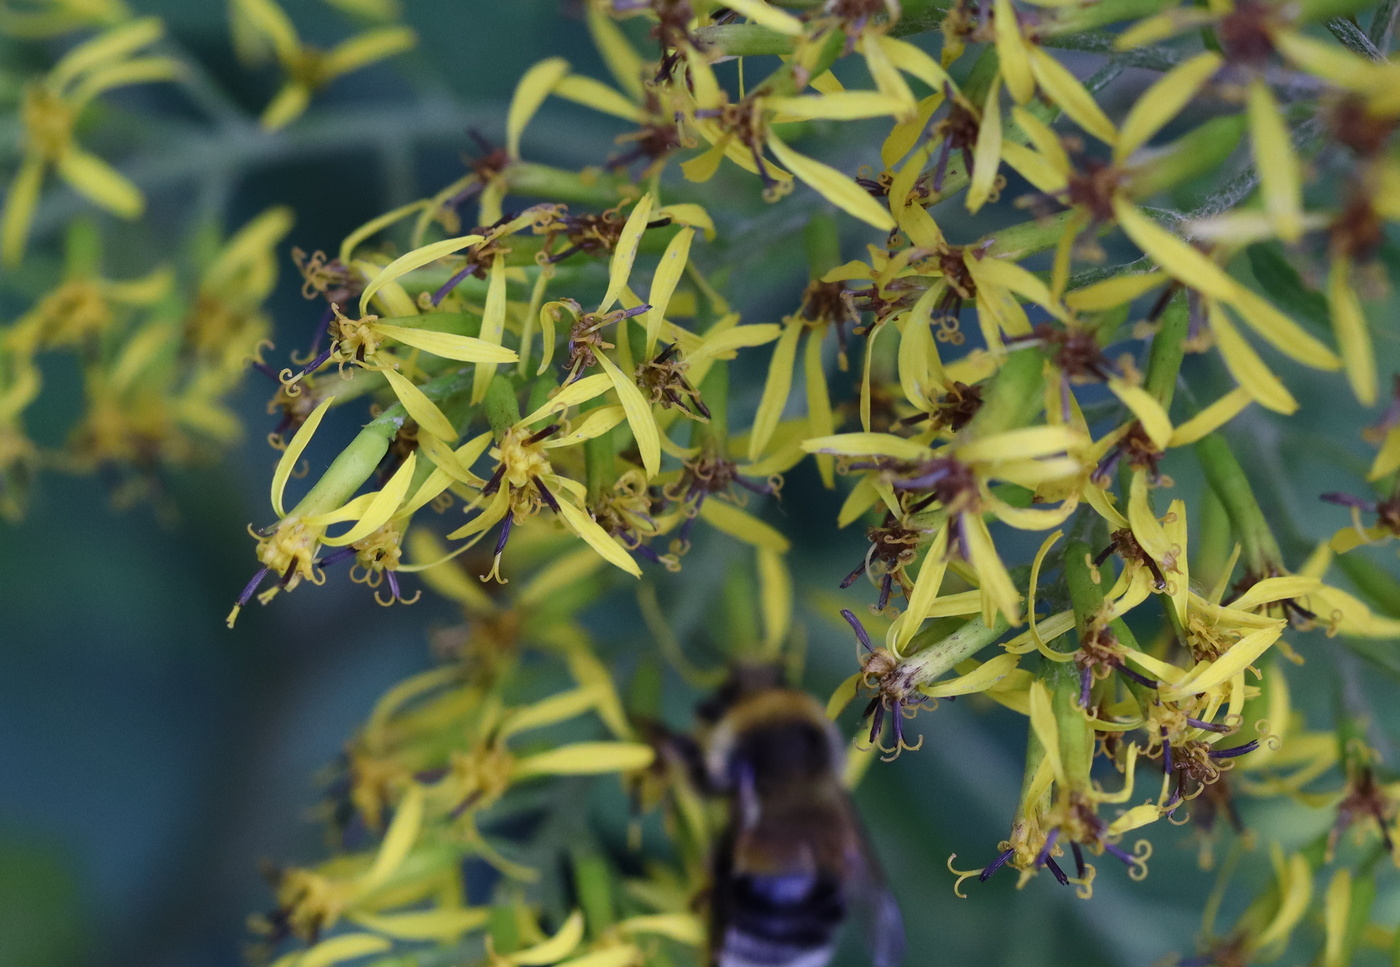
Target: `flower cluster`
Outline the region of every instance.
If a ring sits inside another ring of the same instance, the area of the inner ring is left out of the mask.
[[[464,175],[359,227],[332,252],[295,253],[312,324],[275,376],[271,518],[252,531],[257,565],[230,613],[325,579],[339,561],[384,604],[414,601],[407,574],[462,606],[465,625],[439,634],[442,666],[391,689],[349,746],[335,793],[339,855],[319,866],[276,872],[277,909],[258,924],[287,966],[316,967],[434,942],[493,964],[667,964],[702,947],[708,816],[656,710],[628,700],[582,614],[634,578],[659,651],[635,649],[644,671],[665,661],[695,680],[656,609],[650,580],[686,568],[689,551],[711,531],[752,553],[758,603],[727,590],[730,659],[779,656],[793,633],[792,539],[827,522],[769,514],[794,471],[842,493],[834,527],[865,524],[866,548],[841,587],[869,581],[868,609],[844,612],[863,649],[829,711],[865,701],[857,747],[893,758],[921,747],[910,720],[942,699],[977,695],[1025,720],[1024,780],[1003,840],[952,886],[1014,868],[1024,886],[1044,870],[1088,899],[1104,855],[1141,879],[1162,821],[1201,828],[1203,861],[1228,837],[1234,857],[1250,841],[1238,802],[1273,796],[1331,812],[1330,830],[1311,846],[1267,840],[1273,883],[1223,936],[1208,915],[1199,965],[1270,957],[1321,922],[1320,963],[1345,964],[1360,945],[1394,943],[1395,925],[1369,922],[1400,793],[1353,703],[1321,731],[1291,703],[1287,662],[1339,665],[1400,639],[1399,585],[1361,550],[1400,535],[1400,389],[1373,429],[1375,495],[1326,494],[1352,513],[1330,541],[1309,549],[1267,516],[1230,434],[1330,404],[1314,387],[1377,407],[1387,252],[1400,212],[1400,65],[1390,60],[1395,4],[1383,3],[1366,29],[1349,0],[1221,0],[1202,6],[1162,0],[587,0],[580,11],[610,77],[606,83],[551,57],[523,71],[495,144],[480,134]],[[74,228],[63,276],[0,340],[0,500],[10,500],[38,457],[20,419],[40,388],[34,355],[63,346],[83,354],[91,410],[74,435],[76,458],[146,468],[238,427],[218,402],[268,328],[260,310],[289,217],[275,209],[244,227],[203,263],[194,295],[179,305],[170,269],[125,282],[104,279],[90,231]],[[158,48],[160,24],[93,6],[92,23],[117,23],[69,52],[23,95],[24,147],[0,223],[0,259],[17,264],[50,174],[119,216],[140,215],[140,189],[76,142],[75,123],[97,95],[136,81],[178,81],[185,67]],[[640,810],[661,810],[670,852],[640,847],[630,871],[583,851],[571,857],[569,903],[543,908],[527,896],[541,870],[488,824],[538,806],[539,779],[621,773]],[[268,130],[296,123],[317,90],[344,73],[412,46],[387,5],[354,3],[379,23],[324,53],[307,46],[274,0],[230,0],[237,51],[280,66],[286,81],[260,118]],[[734,223],[773,246],[797,211],[809,270],[775,323],[729,303],[724,282],[743,258]],[[592,110],[621,128],[614,152],[566,170],[529,160],[551,100]],[[373,401],[369,420],[293,503],[286,490],[325,425]],[[493,897],[469,901],[464,861],[493,869]],[[1205,478],[1197,500],[1166,469]],[[79,8],[53,2],[55,24]]]

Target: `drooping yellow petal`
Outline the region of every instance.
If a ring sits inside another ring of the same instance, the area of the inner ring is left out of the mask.
[[[976,574],[981,586],[982,614],[983,621],[990,626],[998,613],[1005,616],[1009,624],[1015,625],[1020,622],[1020,597],[1004,565],[998,556],[985,522],[979,514],[964,513],[962,517],[963,525],[961,533],[966,537],[965,552],[969,563]]]
[[[490,345],[501,345],[504,333],[507,307],[507,279],[504,253],[496,252],[488,271],[488,286],[484,302],[479,339]],[[489,361],[478,362],[474,372],[471,398],[473,404],[480,404],[485,398],[488,387],[496,372],[497,364]]]
[[[574,910],[554,936],[535,945],[510,955],[509,962],[524,967],[537,967],[558,962],[571,954],[581,943],[584,933],[584,920],[582,911]]]
[[[761,397],[753,419],[748,449],[748,461],[754,461],[763,452],[779,422],[790,392],[798,341],[805,327],[800,321],[792,321],[787,324],[774,349]]]
[[[638,105],[603,83],[582,75],[570,74],[556,84],[552,93],[556,96],[635,123],[643,121],[643,113]]]
[[[802,21],[781,8],[773,6],[762,0],[736,0],[731,4],[726,1],[727,7],[742,16],[746,17],[753,22],[783,35],[795,37],[801,36],[805,29]]]
[[[948,524],[946,520],[926,548],[905,610],[891,626],[891,650],[897,655],[901,654],[904,647],[919,629],[939,594],[947,568]]]
[[[369,933],[352,933],[339,935],[322,941],[303,953],[290,955],[295,958],[295,967],[329,967],[342,962],[384,952],[392,947],[391,941],[382,936]]]
[[[271,486],[271,503],[279,519],[287,516],[283,507],[283,498],[286,484],[297,465],[303,453],[335,398],[327,396],[312,412],[294,435],[281,456],[275,469]]]
[[[1378,395],[1376,361],[1368,325],[1355,289],[1350,280],[1350,264],[1346,258],[1338,256],[1332,259],[1328,280],[1328,294],[1334,328],[1349,382],[1359,402],[1366,406],[1374,405]]]
[[[984,105],[973,156],[973,170],[966,196],[966,204],[969,212],[975,213],[989,200],[1000,163],[1002,140],[1002,127],[1000,105],[1000,78],[992,80]],[[998,7],[1005,5],[1009,10],[1009,0],[998,0]]]
[[[642,769],[651,764],[655,757],[654,749],[649,744],[611,741],[598,741],[567,744],[517,760],[512,777],[519,779],[543,775],[589,775]]]
[[[381,885],[402,865],[418,838],[422,823],[424,808],[424,789],[417,782],[410,784],[397,808],[372,866],[360,882],[360,892],[367,893]]]
[[[999,76],[1004,79],[1008,90],[1018,104],[1025,104],[1034,94],[1035,83],[1031,67],[1029,46],[1021,34],[1014,9],[1010,0],[994,0],[995,45],[998,56]]]
[[[144,210],[145,200],[139,189],[127,178],[99,157],[71,146],[59,159],[57,167],[60,174],[73,188],[93,203],[123,218],[130,219],[138,218]]]
[[[1129,303],[1161,285],[1168,279],[1167,273],[1158,271],[1143,273],[1120,275],[1070,291],[1064,297],[1065,304],[1076,311],[1097,312]]]
[[[467,362],[512,363],[519,359],[514,350],[474,337],[423,329],[375,323],[375,330],[406,345],[443,358]]]
[[[1061,757],[1058,725],[1056,721],[1049,691],[1042,681],[1037,679],[1030,684],[1028,695],[1029,716],[1031,727],[1044,752],[1045,758],[1056,781],[1062,784],[1065,782],[1065,772]]]
[[[1177,701],[1188,696],[1206,692],[1228,681],[1263,655],[1281,636],[1283,623],[1279,622],[1273,627],[1263,628],[1250,632],[1237,641],[1222,655],[1212,662],[1202,663],[1195,672],[1161,693],[1162,701]]]
[[[1247,105],[1253,152],[1265,209],[1271,218],[1280,238],[1286,242],[1296,241],[1302,235],[1302,180],[1299,162],[1280,108],[1267,83],[1257,76],[1250,82]]]
[[[22,258],[40,193],[45,167],[44,160],[34,156],[28,156],[22,163],[8,187],[4,200],[3,211],[0,215],[0,264],[10,269],[18,265]]]
[[[509,157],[516,160],[520,157],[520,140],[526,126],[555,87],[569,72],[570,64],[562,58],[549,58],[534,65],[523,75],[518,83],[508,111],[506,123],[506,146]]]
[[[410,453],[382,489],[375,494],[360,520],[348,531],[336,537],[323,537],[321,542],[329,546],[347,546],[368,536],[388,522],[403,503],[411,483],[417,456],[416,451]]]
[[[672,297],[688,262],[689,252],[695,233],[695,229],[687,227],[678,232],[671,240],[662,256],[652,280],[648,300],[652,308],[646,313],[645,322],[647,336],[645,354],[649,358],[654,355],[663,320]]]
[[[770,132],[768,145],[775,158],[799,179],[811,187],[838,208],[882,231],[893,231],[895,221],[886,208],[848,177],[836,169],[796,152]]]
[[[1115,378],[1108,381],[1109,389],[1132,411],[1153,444],[1159,450],[1165,450],[1171,438],[1173,430],[1169,417],[1158,400],[1141,387],[1130,385],[1120,378]]]
[[[1201,410],[1193,417],[1175,428],[1168,443],[1168,447],[1188,446],[1200,440],[1228,422],[1252,402],[1250,394],[1241,387],[1236,387],[1208,406]]]
[[[610,260],[608,289],[599,308],[598,313],[606,313],[616,301],[627,284],[642,236],[647,226],[654,201],[650,194],[644,194],[638,200],[620,232]]]
[[[625,374],[606,356],[599,354],[596,358],[603,371],[611,381],[625,412],[648,477],[653,477],[659,472],[661,455],[659,432],[650,404],[632,379]]]
[[[470,234],[465,236],[441,240],[408,252],[391,262],[367,283],[360,300],[360,315],[365,315],[369,307],[370,300],[379,289],[413,271],[455,252],[484,240],[483,236]]]
[[[1297,402],[1244,338],[1238,333],[1223,307],[1215,300],[1208,300],[1208,320],[1223,360],[1231,374],[1256,402],[1276,412],[1290,414],[1298,410]]]
[[[399,373],[393,370],[383,370],[384,376],[409,415],[424,429],[448,443],[455,443],[458,436],[456,428],[436,404],[426,396],[421,389]]]
[[[784,555],[790,548],[790,541],[777,529],[730,503],[716,499],[707,499],[701,507],[700,518],[719,531],[757,548],[764,549]]]
[[[802,441],[802,448],[808,452],[823,452],[846,456],[865,457],[882,455],[910,461],[923,461],[932,455],[927,447],[908,439],[885,433],[854,432],[812,438]]]
[[[563,518],[566,525],[607,561],[622,570],[636,577],[641,577],[640,568],[632,556],[585,511],[577,507],[569,499],[560,499],[559,504],[559,516]]]
[[[1038,47],[1032,46],[1029,51],[1031,69],[1042,90],[1069,117],[1084,130],[1110,146],[1116,142],[1117,133],[1112,123],[1094,99],[1070,71],[1052,56]]]
[[[762,619],[764,655],[774,660],[781,656],[783,643],[787,640],[791,627],[793,595],[792,577],[782,555],[769,548],[758,548],[756,556],[759,591],[759,608]]]
[[[435,941],[446,944],[456,941],[464,934],[481,928],[490,921],[492,912],[490,907],[456,907],[384,914],[351,913],[346,918],[359,926],[391,938],[412,941]]]
[[[1019,661],[1019,656],[1012,654],[1000,654],[989,659],[970,672],[951,679],[939,681],[922,687],[921,691],[928,697],[935,698],[981,693],[994,686],[1015,670]]]
[[[1206,51],[1181,63],[1165,74],[1140,95],[1124,120],[1113,153],[1114,161],[1120,163],[1145,144],[1195,98],[1200,90],[1223,64],[1223,57],[1212,51]]]
[[[370,30],[349,39],[331,49],[320,62],[324,77],[328,79],[352,72],[373,63],[390,58],[413,48],[417,41],[417,35],[412,29],[402,26],[389,26]]]

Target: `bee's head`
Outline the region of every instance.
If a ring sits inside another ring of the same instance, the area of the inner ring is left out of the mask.
[[[713,725],[738,704],[754,695],[771,690],[788,688],[785,672],[781,664],[750,662],[734,664],[724,683],[711,695],[696,706],[696,716],[699,721],[708,725]]]

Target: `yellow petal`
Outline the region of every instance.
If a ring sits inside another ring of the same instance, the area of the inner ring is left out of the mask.
[[[1020,656],[1011,654],[1002,654],[993,657],[966,674],[950,679],[923,686],[921,690],[925,695],[933,698],[979,693],[991,688],[1015,670]]]
[[[651,405],[634,382],[609,359],[601,354],[596,357],[600,366],[611,381],[625,412],[648,478],[658,474],[661,455],[659,431],[652,413]]]
[[[570,528],[602,557],[610,563],[635,577],[641,577],[641,571],[633,557],[586,512],[573,504],[570,500],[562,499],[559,502],[559,514]]]
[[[1287,242],[1296,241],[1303,232],[1300,166],[1279,106],[1265,81],[1257,77],[1250,82],[1247,104],[1255,167],[1260,179],[1260,190],[1265,209],[1272,220],[1280,238]]]
[[[346,74],[371,64],[397,55],[413,48],[417,40],[417,35],[412,29],[401,26],[388,26],[367,31],[341,43],[327,53],[321,62],[322,76],[328,79]]]
[[[608,289],[599,308],[598,313],[607,312],[617,300],[627,283],[641,239],[649,220],[653,202],[651,194],[644,194],[638,199],[620,233],[610,260]]]
[[[1153,444],[1159,450],[1165,450],[1171,440],[1173,429],[1168,415],[1159,401],[1141,387],[1130,385],[1120,378],[1113,378],[1108,383],[1109,389],[1132,411]]]
[[[923,623],[940,591],[947,568],[948,524],[946,520],[924,551],[917,576],[905,610],[891,627],[892,649],[896,655],[901,654],[904,647]]]
[[[1148,272],[1117,276],[1071,291],[1064,296],[1064,303],[1076,311],[1097,312],[1129,303],[1161,285],[1168,278],[1165,272]]]
[[[549,58],[534,65],[523,75],[517,85],[507,115],[506,128],[507,153],[511,159],[520,158],[520,140],[526,126],[555,87],[569,72],[570,64],[562,58]]]
[[[1203,409],[1190,419],[1175,428],[1167,447],[1187,446],[1193,444],[1227,423],[1252,402],[1252,398],[1246,390],[1241,387],[1237,387]]]
[[[652,308],[646,313],[645,322],[647,336],[645,354],[649,358],[654,355],[663,320],[677,285],[687,265],[689,252],[695,232],[694,228],[684,228],[672,238],[661,258],[651,283],[648,300]]]
[[[1000,108],[1000,78],[993,80],[984,105],[974,152],[974,168],[966,197],[967,211],[975,213],[989,200],[1000,163],[1002,140],[1002,126]],[[998,8],[1005,6],[1009,10],[1009,0],[998,0]],[[999,31],[998,40],[999,47],[1001,35]]]
[[[110,29],[74,47],[57,62],[46,78],[47,83],[54,88],[62,88],[82,75],[106,64],[123,59],[162,38],[165,26],[159,17],[149,16],[135,19]]]
[[[895,221],[886,208],[852,180],[834,168],[798,153],[770,133],[767,143],[775,158],[798,178],[815,190],[835,206],[882,231],[889,232],[895,228]]]
[[[331,967],[335,964],[387,951],[393,946],[390,941],[384,937],[368,933],[354,933],[341,935],[322,941],[295,958],[296,967]]]
[[[370,300],[379,289],[409,273],[441,258],[484,240],[482,235],[467,235],[443,240],[415,249],[392,261],[367,283],[359,303],[361,317],[367,313]]]
[[[312,91],[306,84],[299,81],[287,81],[260,115],[259,123],[265,131],[275,131],[283,128],[305,112],[310,102]]]
[[[1177,701],[1191,695],[1203,693],[1228,681],[1263,655],[1281,637],[1282,627],[1277,626],[1255,630],[1247,634],[1236,642],[1221,656],[1212,662],[1202,663],[1194,673],[1161,693],[1162,701]]]
[[[487,344],[499,346],[502,342],[506,320],[507,298],[507,281],[504,253],[496,252],[488,272],[488,285],[484,304],[479,338]],[[487,389],[496,372],[497,364],[487,361],[478,363],[473,375],[472,404],[480,404],[485,398]]]
[[[383,374],[407,413],[424,429],[448,443],[455,443],[458,436],[457,431],[445,414],[412,382],[394,370],[384,370]]]
[[[0,215],[0,263],[9,269],[17,266],[21,261],[37,204],[45,168],[44,162],[39,157],[26,157],[9,186],[4,202],[3,215]]]
[[[606,85],[586,76],[573,74],[566,77],[555,86],[553,93],[557,96],[635,123],[641,123],[643,116],[641,109],[633,102]]]
[[[1217,53],[1206,51],[1181,63],[1165,74],[1138,97],[1123,123],[1113,153],[1114,161],[1120,163],[1149,140],[1195,98],[1200,90],[1223,64],[1223,58]]]
[[[404,344],[443,358],[467,362],[488,363],[512,363],[519,359],[514,350],[474,337],[423,329],[381,324],[373,324],[374,330]]]
[[[1112,147],[1118,136],[1112,123],[1094,99],[1069,70],[1053,57],[1037,47],[1031,47],[1029,51],[1031,69],[1044,92],[1069,117],[1085,131]]]
[[[631,771],[644,768],[651,764],[655,756],[653,748],[646,743],[599,741],[567,744],[517,760],[512,772],[513,778],[520,779],[543,775],[587,775]]]
[[[486,907],[458,907],[385,914],[351,913],[347,918],[358,925],[388,937],[412,941],[436,941],[449,944],[459,939],[461,935],[485,926],[491,918],[491,909]]]
[[[312,412],[296,432],[279,459],[273,475],[271,489],[271,503],[279,519],[286,516],[283,506],[283,497],[286,484],[297,465],[303,453],[330,406],[334,401],[334,397],[326,397]]]
[[[736,0],[731,4],[726,0],[725,6],[754,23],[759,24],[783,35],[795,37],[803,35],[805,28],[801,20],[784,10],[770,5],[762,0]]]
[[[423,787],[414,782],[408,788],[397,808],[372,866],[360,882],[360,891],[365,894],[385,882],[403,863],[418,838],[423,818],[424,800]]]
[[[1029,58],[1030,52],[1027,44],[1020,32],[1016,16],[1010,0],[995,0],[994,5],[995,44],[1001,78],[1005,80],[1009,92],[1018,104],[1024,104],[1033,96],[1035,83]]]
[[[783,123],[815,119],[834,120],[847,120],[883,117],[897,114],[905,106],[891,101],[884,93],[877,91],[844,91],[834,94],[805,95],[789,97],[773,97],[764,99],[764,106],[774,112],[773,123]]]
[[[808,452],[824,452],[840,455],[862,457],[883,455],[910,461],[923,461],[931,457],[931,451],[925,446],[908,439],[884,433],[873,433],[855,432],[813,438],[802,441],[802,448]]]
[[[1328,293],[1333,325],[1350,384],[1359,402],[1366,406],[1374,406],[1378,395],[1376,361],[1368,325],[1355,289],[1350,280],[1350,263],[1343,257],[1333,257],[1328,280]]]
[[[1283,414],[1290,414],[1298,410],[1297,402],[1243,337],[1235,329],[1223,307],[1214,300],[1208,300],[1208,319],[1222,358],[1231,374],[1256,402],[1267,408]]]
[[[143,213],[145,201],[143,195],[132,182],[100,158],[71,146],[58,160],[58,172],[76,190],[93,203],[126,219],[135,219]]]
[[[798,341],[806,327],[799,320],[788,323],[778,341],[771,358],[761,397],[753,419],[748,449],[748,461],[754,461],[763,452],[779,422],[790,392]]]
[[[612,379],[604,373],[598,373],[576,380],[559,389],[550,399],[519,421],[521,426],[529,426],[545,418],[598,397],[607,392],[613,385]]]
[[[412,451],[381,490],[376,493],[360,520],[348,531],[336,537],[323,537],[321,541],[329,546],[346,546],[367,537],[390,520],[402,504],[410,486],[418,453]]]
[[[935,92],[941,92],[946,84],[952,85],[951,78],[939,63],[920,48],[910,42],[898,39],[884,33],[867,33],[865,43],[873,42],[878,45],[889,62],[901,71],[917,78]]]
[[[1045,758],[1056,781],[1062,784],[1065,782],[1065,774],[1060,752],[1059,732],[1049,691],[1042,681],[1037,679],[1030,684],[1028,695],[1029,716],[1031,727],[1045,754]]]
[[[507,961],[525,967],[539,967],[559,961],[571,954],[579,945],[583,938],[584,930],[584,921],[582,911],[575,910],[569,917],[554,936],[538,944],[510,955]]]
[[[998,556],[985,522],[980,515],[964,513],[962,531],[967,543],[965,550],[968,562],[976,573],[981,586],[982,620],[990,626],[998,613],[1003,614],[1012,626],[1020,622],[1020,597],[1004,565]]]
[[[719,531],[760,549],[766,549],[782,555],[790,549],[790,542],[782,533],[766,523],[725,501],[711,498],[705,501],[700,510],[700,518]]]

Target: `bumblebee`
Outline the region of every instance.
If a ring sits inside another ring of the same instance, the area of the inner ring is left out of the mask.
[[[825,967],[834,953],[838,931],[853,907],[866,914],[875,967],[895,967],[904,947],[899,909],[883,882],[852,803],[841,782],[845,744],[820,703],[809,694],[785,686],[780,671],[763,665],[737,668],[716,695],[696,710],[702,725],[699,737],[707,786],[728,799],[728,821],[713,850],[710,904],[710,967]]]

